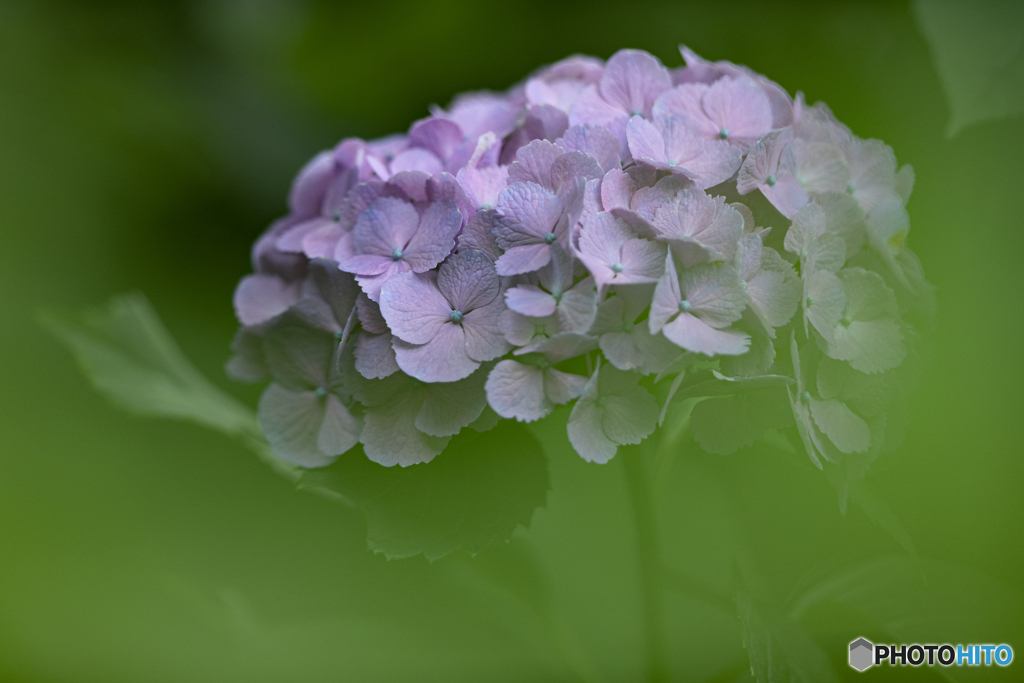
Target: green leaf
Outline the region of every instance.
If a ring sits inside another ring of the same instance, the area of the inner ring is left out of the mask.
[[[368,520],[368,542],[371,548],[392,558],[413,556],[421,553],[432,561],[460,548],[476,553],[496,539],[509,537],[518,525],[528,526],[535,509],[544,505],[550,487],[546,460],[539,441],[523,426],[512,420],[504,420],[484,434],[466,428],[453,438],[443,452],[427,464],[387,468],[368,460],[360,447],[354,448],[328,467],[304,472],[299,483],[300,488],[316,489],[336,494],[364,511]]]
[[[95,388],[120,408],[138,415],[191,421],[241,440],[277,471],[293,481],[298,477],[296,468],[278,459],[270,453],[253,412],[209,382],[185,357],[145,297],[138,292],[114,297],[105,308],[77,313],[40,312],[37,319],[70,349]]]
[[[1013,0],[916,0],[913,5],[918,25],[930,45],[935,64],[950,107],[950,119],[947,126],[947,137],[952,138],[964,128],[977,123],[1014,116],[1024,111],[1024,14],[1024,4]]]

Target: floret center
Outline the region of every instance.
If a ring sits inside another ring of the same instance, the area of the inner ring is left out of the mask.
[[[403,252],[401,248],[395,248],[391,254],[393,261],[397,261],[401,259],[403,255]]]
[[[689,301],[684,299],[685,300],[680,301],[679,306],[680,311],[687,312],[691,310],[692,306]]]
[[[315,389],[315,394],[318,399],[322,399],[326,398],[328,392],[326,388],[322,386],[320,386]]]
[[[729,136],[729,130],[725,127],[721,128],[718,134],[719,138],[724,140],[728,138]]]
[[[800,399],[803,404],[808,404],[812,398],[810,392],[805,390],[801,394]]]
[[[455,323],[460,323],[463,318],[463,313],[458,310],[453,310],[450,315],[451,321]]]
[[[776,177],[774,174],[770,174],[766,179],[766,183],[769,187],[773,187],[776,183]]]
[[[623,266],[621,263],[617,262],[611,266],[612,271],[617,274],[622,272],[623,270]]]
[[[555,241],[556,237],[554,233],[552,232],[548,232],[544,237],[545,242],[550,245],[551,244]]]

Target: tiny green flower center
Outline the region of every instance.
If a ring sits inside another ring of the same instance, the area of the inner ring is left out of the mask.
[[[401,259],[403,255],[403,251],[399,248],[395,248],[392,253],[392,260],[397,261]]]
[[[843,316],[843,317],[840,322],[844,327],[848,327],[852,324],[852,319],[848,316]]]
[[[623,270],[623,266],[622,264],[617,262],[611,266],[612,271],[617,274],[622,272]]]
[[[846,192],[851,195],[855,193],[856,189],[855,185],[851,182],[847,184],[846,191]]]
[[[813,306],[814,302],[814,298],[810,296],[806,296],[806,307],[810,308],[809,307]]]
[[[631,333],[636,325],[632,322],[626,322],[623,326],[623,331],[626,333]]]
[[[770,174],[766,179],[766,183],[769,187],[773,187],[776,183],[776,178],[774,174]]]
[[[463,313],[458,310],[453,310],[450,315],[451,321],[455,323],[460,323],[463,318]]]
[[[492,209],[491,205],[487,204],[483,204],[479,207],[481,211],[486,211]]]
[[[344,330],[335,330],[334,335],[335,339],[339,341],[343,338],[344,334]]]
[[[326,398],[328,392],[326,388],[322,386],[320,386],[315,389],[315,394],[318,399],[322,399]]]
[[[719,138],[724,140],[728,138],[729,136],[729,130],[725,127],[721,128],[718,134]]]
[[[809,403],[811,399],[811,395],[810,392],[805,390],[801,393],[800,398],[801,402],[805,404]]]
[[[741,285],[745,292],[748,288],[748,282],[744,280],[741,280]]]
[[[548,232],[544,237],[545,242],[550,245],[551,244],[555,241],[556,237],[554,233],[552,232]]]
[[[673,160],[670,160],[666,163],[671,167],[673,167],[677,165],[677,162]]]
[[[341,215],[340,208],[339,210],[335,210],[332,215],[332,218],[334,222],[340,222]]]
[[[550,364],[546,357],[542,357],[537,363],[537,367],[543,370],[544,369],[548,368]]]
[[[685,299],[679,302],[679,310],[683,312],[689,312],[692,307],[691,303]]]
[[[564,293],[558,288],[554,289],[551,294],[557,304],[561,299]]]
[[[631,113],[632,116],[642,116],[643,114],[643,112],[639,110],[633,110]]]

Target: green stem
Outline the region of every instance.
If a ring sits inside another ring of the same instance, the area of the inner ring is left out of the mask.
[[[665,619],[661,552],[659,544],[651,482],[645,468],[641,449],[630,449],[622,453],[633,506],[639,559],[648,674],[648,680],[655,683],[669,680],[669,671],[666,659],[666,638],[664,625]]]

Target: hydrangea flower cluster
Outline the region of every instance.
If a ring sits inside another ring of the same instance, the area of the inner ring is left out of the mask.
[[[898,376],[920,330],[916,320],[928,290],[918,262],[906,245],[909,223],[905,207],[915,177],[882,142],[857,138],[822,103],[810,106],[763,76],[729,62],[708,62],[683,47],[684,67],[669,69],[645,51],[621,50],[606,62],[577,55],[541,70],[506,93],[469,93],[412,125],[407,133],[369,142],[349,138],[312,159],[295,179],[286,215],[259,237],[251,253],[255,273],[242,279],[233,297],[240,327],[227,370],[242,381],[272,380],[259,402],[259,420],[276,455],[304,467],[324,466],[360,442],[367,457],[385,466],[427,463],[463,428],[487,429],[499,419],[540,420],[559,405],[572,404],[567,436],[581,457],[606,463],[621,445],[638,443],[654,431],[671,399],[706,397],[692,412],[694,434],[710,451],[727,452],[752,439],[737,432],[794,425],[811,459],[853,469],[895,438],[889,407],[900,394]]]

